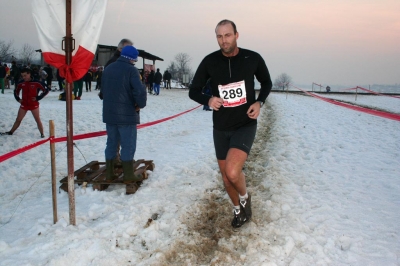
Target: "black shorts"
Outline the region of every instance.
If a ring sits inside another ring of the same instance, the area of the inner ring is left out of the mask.
[[[229,149],[232,148],[236,148],[241,150],[249,154],[255,138],[257,127],[257,125],[252,125],[254,126],[242,127],[234,131],[222,131],[214,129],[213,132],[214,144],[217,160],[225,160]]]

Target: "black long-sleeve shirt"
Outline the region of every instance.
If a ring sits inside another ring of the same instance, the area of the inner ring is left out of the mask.
[[[265,102],[272,88],[272,81],[267,67],[262,57],[256,52],[245,49],[239,48],[239,52],[236,56],[230,57],[224,56],[220,50],[207,55],[200,64],[196,72],[190,87],[189,97],[200,104],[207,105],[210,97],[202,93],[202,89],[205,85],[208,79],[211,79],[212,95],[226,100],[226,104],[217,111],[213,111],[213,120],[214,128],[222,131],[235,130],[243,126],[250,126],[256,124],[257,120],[248,117],[247,112],[250,106],[257,101]],[[254,77],[258,80],[261,86],[259,95],[256,100],[255,84]],[[238,99],[237,103],[228,103],[233,99]],[[227,85],[231,88],[222,87],[218,85]],[[239,84],[244,81],[244,85]]]

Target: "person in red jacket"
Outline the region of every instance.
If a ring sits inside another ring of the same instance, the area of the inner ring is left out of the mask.
[[[34,79],[31,76],[31,69],[25,68],[21,70],[22,80],[18,83],[17,87],[14,92],[14,96],[17,101],[21,104],[18,113],[17,117],[11,130],[1,134],[6,135],[12,135],[15,131],[20,125],[27,112],[30,110],[36,122],[42,138],[44,138],[43,126],[40,119],[39,110],[39,102],[43,97],[47,95],[49,91],[47,87],[44,83]],[[21,91],[22,93],[22,98],[19,97]]]

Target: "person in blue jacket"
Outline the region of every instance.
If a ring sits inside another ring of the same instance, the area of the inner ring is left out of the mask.
[[[113,63],[107,66],[102,75],[103,111],[103,122],[106,123],[107,141],[105,152],[106,164],[106,179],[110,181],[114,179],[114,166],[119,142],[121,146],[121,162],[124,173],[124,181],[141,181],[140,178],[134,175],[134,171],[133,160],[136,149],[137,133],[137,124],[140,124],[139,109],[146,107],[147,95],[146,90],[141,81],[139,71],[134,65],[138,58],[138,52],[135,47],[128,45],[123,48],[121,52],[121,56]]]

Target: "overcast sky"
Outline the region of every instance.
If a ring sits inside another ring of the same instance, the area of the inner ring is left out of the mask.
[[[147,1],[121,0],[109,0],[99,44],[115,45],[123,38],[129,38],[133,40],[136,47],[163,58],[164,62],[157,61],[156,66],[163,72],[178,53],[186,53],[192,58],[191,67],[194,72],[203,57],[219,48],[215,37],[214,28],[219,21],[226,18],[235,21],[239,33],[238,46],[256,51],[261,54],[266,62],[273,80],[281,73],[286,73],[291,76],[295,84],[310,85],[314,82],[325,85],[333,85],[400,84],[400,0],[245,0],[151,0]],[[24,0],[0,0],[2,11],[0,18],[0,41],[13,40],[19,50],[26,42],[36,49],[39,45],[35,24],[32,17],[30,1]]]

